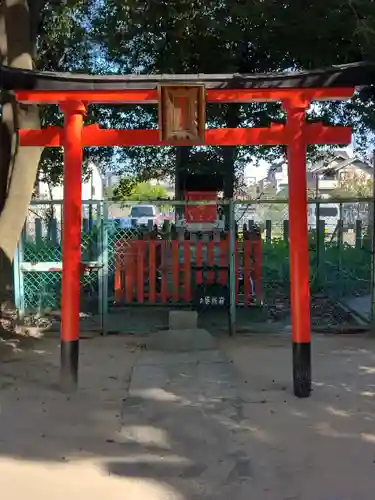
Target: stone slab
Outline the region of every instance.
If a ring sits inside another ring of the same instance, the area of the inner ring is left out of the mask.
[[[215,349],[216,345],[216,341],[206,329],[191,328],[193,329],[178,329],[162,330],[153,334],[147,342],[147,348],[153,350],[162,351],[183,352]]]
[[[173,352],[145,351],[141,357],[137,361],[137,366],[148,365],[163,365],[163,366],[171,364],[175,365],[179,365],[187,363],[227,363],[228,360],[224,353],[218,350],[203,350],[192,353],[193,355],[189,352]]]
[[[196,311],[177,310],[169,312],[169,327],[171,330],[180,329],[192,329],[197,328],[198,315]]]
[[[348,307],[348,308],[356,313],[362,318],[366,320],[370,321],[371,317],[371,294],[359,297],[349,297],[342,300],[343,305]]]

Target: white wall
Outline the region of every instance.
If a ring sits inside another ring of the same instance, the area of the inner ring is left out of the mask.
[[[91,174],[88,180],[82,183],[82,199],[85,200],[95,199],[96,200],[102,200],[104,196],[103,182],[101,174],[98,168],[94,163],[90,162],[88,168]],[[63,185],[60,185],[52,187],[51,194],[47,183],[43,182],[39,182],[39,199],[51,200],[51,195],[53,200],[63,200]]]
[[[87,182],[82,184],[82,199],[85,200],[95,199],[96,200],[102,200],[104,197],[104,183],[100,172],[98,168],[94,163],[90,163],[88,168],[90,169],[91,175]]]

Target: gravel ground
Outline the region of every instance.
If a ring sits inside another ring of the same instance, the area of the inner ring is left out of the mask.
[[[311,320],[312,328],[316,330],[325,329],[342,330],[347,328],[351,329],[357,325],[356,321],[352,314],[344,309],[339,303],[323,293],[314,293],[311,297]],[[274,323],[289,321],[290,323],[291,309],[290,300],[288,294],[281,287],[278,289],[273,288],[272,291],[265,300],[269,316]]]

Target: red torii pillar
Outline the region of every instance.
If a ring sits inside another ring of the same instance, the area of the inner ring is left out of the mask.
[[[303,101],[293,100],[283,102],[283,106],[287,113],[288,142],[287,147],[288,171],[288,185],[290,256],[290,277],[292,325],[293,359],[293,380],[294,394],[298,397],[308,397],[311,392],[311,332],[310,309],[310,293],[309,278],[310,272],[308,246],[307,197],[306,143],[304,132],[305,126],[305,112],[311,103],[307,100]]]
[[[59,106],[64,114],[64,182],[62,252],[62,296],[61,319],[61,385],[63,390],[70,391],[77,386],[79,350],[80,286],[81,262],[82,186],[82,163],[83,155],[82,142],[83,118],[86,112],[86,106],[81,102],[68,101]]]
[[[294,394],[299,397],[309,397],[311,390],[311,351],[309,273],[307,215],[306,144],[339,144],[350,143],[351,129],[347,127],[324,127],[321,123],[305,124],[305,112],[312,99],[344,99],[353,95],[353,88],[335,89],[302,89],[237,90],[208,90],[206,94],[207,100],[213,102],[246,102],[250,100],[281,100],[287,112],[287,125],[273,124],[268,128],[240,129],[206,129],[204,143],[208,145],[287,145],[288,152],[290,242],[290,277],[291,285]],[[63,388],[70,389],[76,387],[78,370],[81,254],[81,180],[82,148],[86,146],[161,146],[169,144],[159,139],[159,130],[101,130],[97,125],[83,127],[84,103],[149,101],[154,102],[157,97],[156,91],[142,90],[136,92],[124,90],[117,92],[74,91],[70,92],[30,91],[15,92],[20,101],[44,103],[58,102],[65,115],[64,129],[52,127],[42,130],[19,130],[21,146],[47,146],[64,147],[64,204],[61,357],[61,380]]]

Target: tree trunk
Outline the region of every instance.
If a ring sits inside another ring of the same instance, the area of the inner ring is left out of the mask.
[[[0,131],[0,297],[1,304],[9,297],[9,272],[15,251],[27,214],[37,173],[38,166],[42,149],[34,147],[20,147],[18,140],[18,129],[36,129],[40,127],[38,107],[17,103],[12,93],[1,91],[2,113]],[[2,9],[0,13],[0,46],[2,63],[16,68],[33,69],[33,51],[34,41],[31,36],[31,23],[28,2],[24,0],[6,0],[2,5]]]
[[[189,161],[190,147],[182,146],[177,146],[176,149],[176,156],[175,179],[175,200],[180,201],[184,200],[184,184],[183,180],[185,177],[188,166]],[[184,218],[185,208],[183,202],[175,207],[176,220],[180,218]]]

